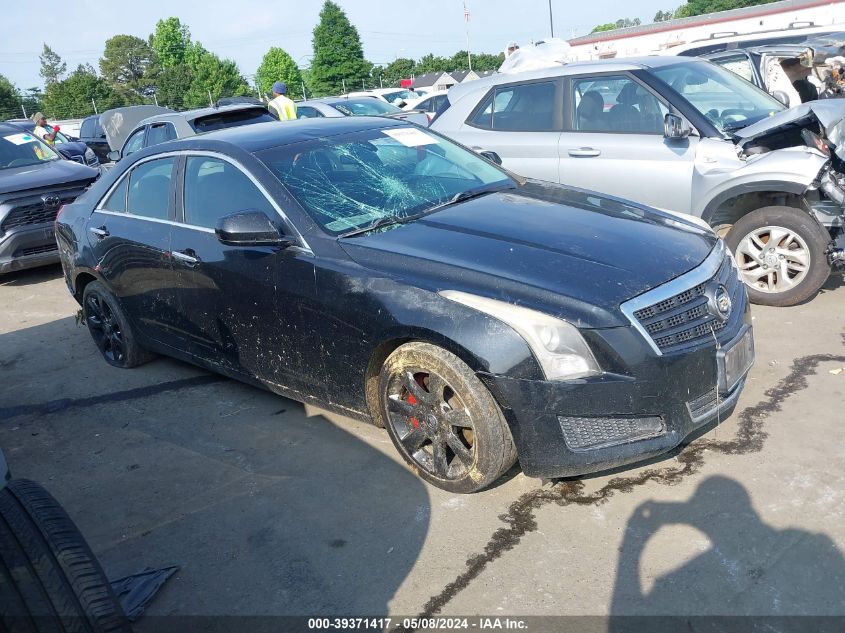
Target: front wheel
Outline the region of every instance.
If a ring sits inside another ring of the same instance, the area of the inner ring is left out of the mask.
[[[805,210],[789,207],[772,206],[759,209],[744,216],[733,225],[725,240],[728,247],[733,252],[752,303],[781,307],[796,305],[812,297],[826,281],[831,271],[826,252],[830,241],[829,233]]]
[[[427,343],[413,342],[400,346],[386,359],[379,377],[379,404],[386,428],[396,448],[409,465],[426,481],[447,491],[458,493],[468,493],[480,490],[491,484],[510,468],[516,460],[516,451],[507,423],[492,395],[466,364],[453,354],[439,347]]]

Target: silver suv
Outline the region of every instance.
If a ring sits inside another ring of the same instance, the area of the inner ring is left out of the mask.
[[[662,56],[577,63],[517,74],[500,74],[453,87],[431,127],[476,150],[499,157],[505,167],[521,175],[598,191],[659,208],[699,216],[724,237],[736,257],[753,302],[781,306],[797,304],[811,297],[825,282],[833,264],[843,262],[843,205],[845,201],[845,165],[831,148],[843,147],[845,102],[816,102],[787,110],[779,101],[727,70],[707,61]]]

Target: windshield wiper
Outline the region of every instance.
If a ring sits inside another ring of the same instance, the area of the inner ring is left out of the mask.
[[[446,201],[438,204],[428,209],[425,213],[429,214],[446,207],[457,203],[462,202],[489,194],[516,188],[514,185],[504,185],[506,186],[482,187],[457,193],[453,197]]]
[[[354,236],[373,231],[380,228],[395,225],[402,224],[416,220],[426,214],[425,212],[404,216],[387,216],[380,218],[373,222],[360,228],[349,231],[340,235],[340,239]]]

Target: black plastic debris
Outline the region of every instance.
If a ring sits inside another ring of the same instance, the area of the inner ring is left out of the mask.
[[[164,584],[179,568],[177,565],[158,569],[147,568],[141,572],[109,582],[122,607],[125,614],[130,621],[136,621],[144,612],[146,608],[158,591]]]

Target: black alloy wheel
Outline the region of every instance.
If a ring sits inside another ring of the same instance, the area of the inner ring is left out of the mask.
[[[380,418],[401,456],[421,478],[444,490],[462,493],[475,492],[488,486],[512,466],[516,459],[516,451],[509,428],[495,400],[482,382],[462,360],[447,350],[427,343],[413,342],[401,346],[391,354],[385,362],[379,377]]]
[[[131,368],[150,360],[155,356],[139,344],[128,319],[118,301],[100,281],[92,281],[84,289],[82,303],[83,320],[103,357],[110,365],[121,368]]]

